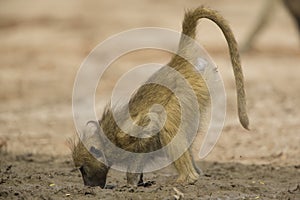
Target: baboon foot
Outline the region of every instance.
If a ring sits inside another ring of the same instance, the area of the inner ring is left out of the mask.
[[[192,173],[188,174],[187,175],[185,174],[179,175],[176,181],[178,183],[185,183],[192,184],[196,182],[199,178],[199,174],[197,173]]]

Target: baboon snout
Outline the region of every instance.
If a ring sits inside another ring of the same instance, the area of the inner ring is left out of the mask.
[[[102,188],[104,188],[106,184],[106,179],[108,171],[108,169],[98,169],[91,172],[92,171],[87,170],[85,166],[83,166],[79,168],[82,175],[83,181],[85,186],[90,186],[94,187],[99,186]]]

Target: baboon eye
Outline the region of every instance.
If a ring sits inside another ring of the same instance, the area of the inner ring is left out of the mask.
[[[102,152],[98,149],[96,149],[93,145],[90,149],[90,151],[93,155],[94,156],[97,158],[100,158],[102,156]]]

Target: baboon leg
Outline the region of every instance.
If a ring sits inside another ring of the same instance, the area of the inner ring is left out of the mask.
[[[173,141],[171,145],[167,148],[167,154],[170,159],[174,159],[174,156],[178,155],[178,154],[186,149],[186,150],[178,159],[174,161],[174,165],[177,170],[179,174],[178,179],[177,177],[177,182],[182,182],[193,183],[197,181],[201,172],[196,166],[191,155],[189,150],[186,148],[187,142],[185,138],[181,137],[178,141],[177,143]],[[167,145],[173,139],[172,134],[171,134],[167,132],[163,131],[160,136],[161,142],[163,146]]]
[[[299,37],[300,35],[300,2],[297,0],[285,0],[283,1],[286,7],[295,20],[296,24],[297,22]]]
[[[254,41],[262,30],[265,28],[268,23],[271,16],[274,12],[275,9],[274,8],[277,2],[276,0],[266,0],[264,3],[262,10],[258,15],[258,20],[257,18],[256,23],[253,27],[253,28],[247,37],[244,44],[241,45],[241,50],[242,52],[246,52],[250,50],[252,48]]]
[[[179,174],[178,179],[177,177],[177,182],[184,182],[193,183],[197,181],[199,177],[200,171],[194,164],[191,156],[189,151],[186,151],[185,153],[174,162],[175,167],[177,170]]]
[[[132,173],[128,172],[126,173],[127,179],[127,184],[130,185],[138,186],[139,185],[142,180],[143,182],[142,177],[143,177],[142,173]]]
[[[138,186],[143,185],[144,185],[143,177],[143,173],[140,173],[140,178],[139,179]]]
[[[126,174],[127,178],[127,184],[130,185],[138,186],[143,184],[143,175],[142,170],[144,165],[144,161],[142,157],[138,156],[134,157],[136,158],[131,158],[132,161],[130,166],[128,166],[128,170]]]

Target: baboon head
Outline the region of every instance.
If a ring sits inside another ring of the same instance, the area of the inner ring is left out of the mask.
[[[106,179],[109,168],[109,167],[100,161],[97,160],[97,158],[103,157],[102,152],[93,146],[89,149],[91,150],[89,152],[80,140],[76,146],[75,144],[72,154],[73,160],[75,165],[80,171],[83,179],[84,185],[89,186],[99,186],[104,189],[106,183]]]
[[[109,170],[109,167],[105,164],[105,157],[104,153],[100,150],[99,149],[97,144],[91,145],[89,141],[95,141],[96,139],[94,135],[98,134],[97,133],[97,127],[96,130],[94,128],[92,135],[90,135],[83,138],[88,138],[88,140],[84,142],[80,139],[77,143],[75,142],[73,143],[72,148],[72,155],[75,167],[77,167],[80,171],[83,179],[84,185],[89,186],[99,186],[103,189],[105,187],[107,174]],[[98,122],[93,122],[92,126],[93,126]],[[91,132],[90,130],[87,132]]]

